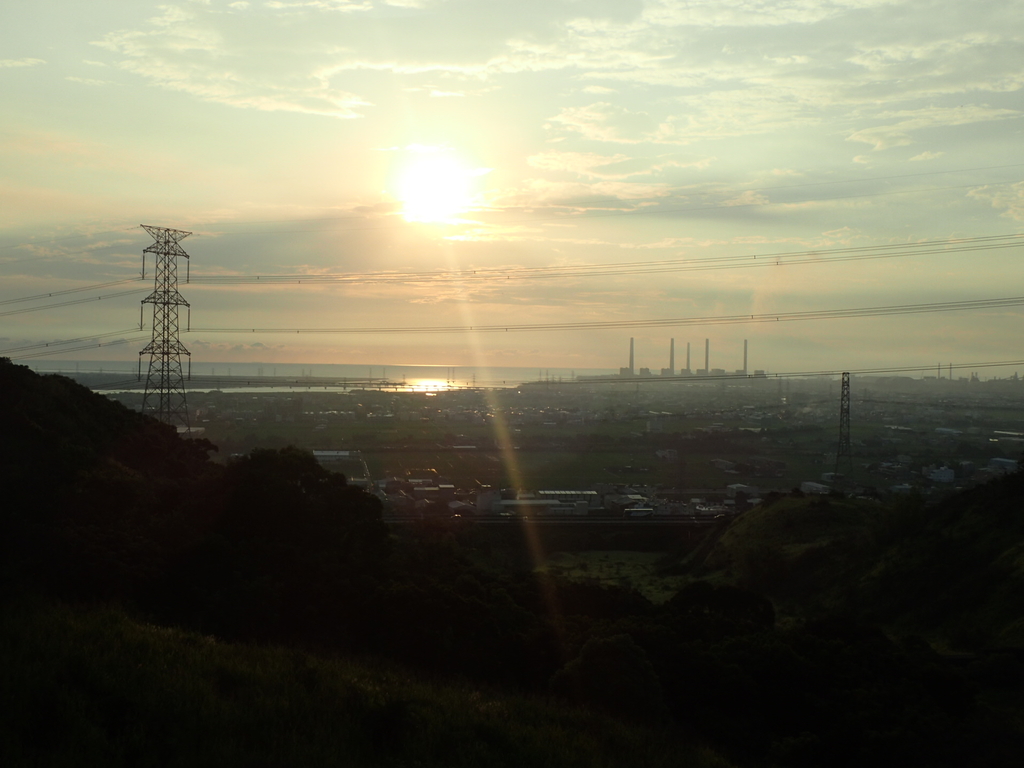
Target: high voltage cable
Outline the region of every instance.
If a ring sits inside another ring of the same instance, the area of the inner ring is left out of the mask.
[[[43,305],[34,307],[28,307],[15,310],[9,310],[4,312],[0,312],[0,317],[69,306],[87,303],[129,295],[136,294],[150,290],[149,288],[141,288],[100,296],[80,299]]]
[[[7,353],[25,351],[54,347],[67,344],[78,343],[116,336],[128,333],[141,331],[142,329],[134,326],[133,328],[71,339],[46,342],[0,350],[0,355],[6,355]]]
[[[50,349],[46,351],[26,354],[10,355],[12,360],[30,359],[35,358],[58,354],[62,354],[118,345],[134,343],[140,343],[147,340],[147,337],[135,337],[75,347],[56,349]]]
[[[102,235],[113,234],[121,232],[127,232],[140,229],[140,225],[135,225],[124,229],[110,230],[92,233],[77,235],[71,235],[47,240],[35,241],[31,241],[0,246],[0,249],[4,250],[32,245],[41,245],[73,239],[79,239],[89,237],[98,237]],[[979,168],[977,169],[965,169],[968,170],[988,170],[985,168]]]
[[[94,386],[89,388],[95,391],[101,391],[115,389],[121,389],[140,388],[144,387],[144,381],[136,377],[119,381],[111,382],[101,386]]]
[[[771,266],[813,264],[987,251],[1024,246],[1024,234],[1011,234],[915,243],[908,243],[733,256],[719,256],[700,259],[686,259],[621,262],[599,265],[576,265],[506,269],[488,268],[460,271],[446,271],[407,273],[344,273],[322,274],[312,273],[269,275],[206,275],[192,276],[189,283],[216,285],[250,284],[385,283],[425,283],[525,279],[548,279],[572,277],[594,277]],[[806,260],[812,257],[820,257],[817,261]]]
[[[914,304],[783,313],[753,314],[702,317],[560,323],[447,326],[312,328],[192,328],[191,333],[213,333],[362,334],[482,333],[497,332],[594,330],[598,329],[733,324],[867,317],[1009,307],[1024,304],[1024,296],[990,299]]]
[[[834,263],[849,261],[977,252],[1024,246],[1024,233],[1011,234],[906,243],[732,256],[719,256],[704,258],[619,262],[597,265],[571,265],[544,267],[525,267],[513,269],[485,268],[472,270],[407,273],[349,273],[327,274],[307,273],[275,275],[201,275],[192,277],[189,283],[215,285],[296,283],[428,283],[475,280],[547,279],[571,277],[608,276],[771,266]],[[0,301],[0,306],[55,297],[141,281],[139,277],[96,284]],[[46,307],[65,306],[69,303],[57,303]],[[808,261],[815,256],[821,260]]]
[[[132,278],[84,286],[56,291],[30,296],[4,300],[0,301],[0,306],[55,297],[119,285],[143,281],[141,277]]]

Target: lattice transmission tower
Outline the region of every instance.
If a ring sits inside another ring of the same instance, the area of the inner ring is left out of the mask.
[[[843,372],[840,405],[840,414],[839,437],[836,453],[835,474],[839,474],[842,458],[846,458],[847,467],[852,468],[852,458],[850,438],[850,372]]]
[[[142,410],[162,421],[175,426],[189,428],[189,423],[181,355],[188,357],[190,379],[190,353],[179,340],[179,307],[191,308],[178,291],[177,260],[179,256],[190,258],[178,243],[192,233],[173,229],[141,225],[156,241],[143,251],[143,278],[145,274],[145,254],[153,253],[156,261],[154,291],[142,301],[142,305],[153,304],[152,340],[139,354],[139,376],[141,380],[142,355],[150,355],[149,369],[145,387]]]

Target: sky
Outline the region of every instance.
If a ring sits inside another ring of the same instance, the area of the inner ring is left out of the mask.
[[[678,369],[691,342],[694,368],[703,367],[704,339],[710,339],[712,368],[739,369],[749,339],[749,367],[778,372],[1019,360],[1023,306],[889,316],[725,324],[707,319],[1024,296],[1020,246],[981,250],[976,239],[1024,233],[1024,1],[906,2],[899,0],[543,0],[281,0],[272,2],[0,0],[0,352],[18,359],[25,347],[71,339],[103,339],[58,347],[64,360],[136,360],[150,333],[150,307],[139,332],[140,301],[152,290],[152,256],[143,282],[94,287],[140,277],[147,224],[192,232],[181,244],[190,256],[181,337],[193,360],[616,369],[627,364],[630,337],[636,340],[636,367],[664,368],[673,337]],[[629,321],[684,319],[677,325],[627,327]],[[269,275],[308,276],[273,284]],[[966,246],[933,245],[965,238]]]

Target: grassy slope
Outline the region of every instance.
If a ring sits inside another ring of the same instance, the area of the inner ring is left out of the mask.
[[[301,652],[222,643],[199,635],[138,623],[116,610],[73,608],[35,604],[7,605],[0,617],[0,699],[7,714],[0,722],[0,764],[52,766],[171,766],[222,765],[441,766],[727,766],[713,753],[683,747],[656,732],[527,698],[491,695],[465,687],[424,682],[397,671],[346,660],[329,660]]]

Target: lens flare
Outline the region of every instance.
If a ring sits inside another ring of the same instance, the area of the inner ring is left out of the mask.
[[[522,527],[525,540],[535,567],[535,572],[542,598],[549,616],[554,633],[559,645],[559,652],[565,653],[567,646],[563,615],[557,593],[549,575],[541,567],[546,563],[547,557],[538,527],[532,519],[524,518],[518,522]],[[500,451],[507,474],[514,489],[524,488],[524,479],[505,416],[505,410],[497,393],[492,390],[485,390],[485,396],[492,416],[492,428],[495,441]]]

